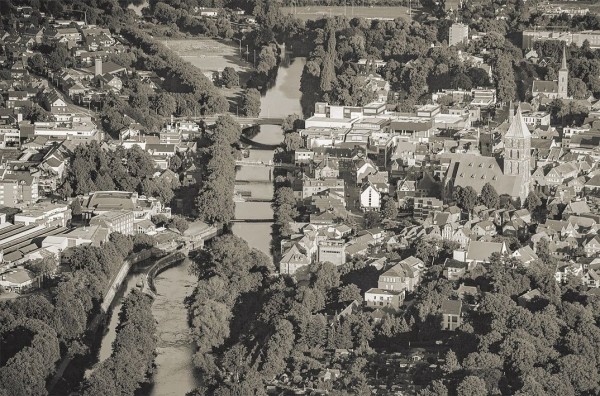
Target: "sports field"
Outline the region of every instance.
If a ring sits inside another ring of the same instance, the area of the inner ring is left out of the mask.
[[[316,6],[294,7],[282,7],[281,10],[285,13],[293,14],[298,18],[305,20],[313,20],[331,16],[347,16],[348,18],[359,17],[377,19],[387,19],[392,20],[397,18],[401,18],[406,20],[410,20],[409,8],[402,6],[375,6],[371,7],[365,6],[349,6]],[[413,9],[413,13],[416,11]]]
[[[207,75],[213,72],[222,71],[226,66],[233,67],[236,71],[244,73],[248,71],[251,65],[240,59],[239,48],[237,43],[205,38],[201,39],[161,40],[163,44],[173,51],[183,59],[195,66]]]
[[[212,80],[215,73],[221,73],[226,66],[232,67],[239,73],[240,79],[240,83],[244,86],[251,73],[252,65],[244,60],[240,59],[238,43],[229,41],[206,38],[199,39],[161,40],[162,43],[177,54],[184,60],[189,62],[200,70],[205,75]],[[239,87],[229,89],[222,87],[218,89],[229,100],[232,111],[235,111],[235,104],[241,92]]]

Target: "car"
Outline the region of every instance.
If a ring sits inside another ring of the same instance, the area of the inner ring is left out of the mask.
[[[442,345],[443,343],[443,341],[441,340],[436,340],[435,343],[437,345]]]

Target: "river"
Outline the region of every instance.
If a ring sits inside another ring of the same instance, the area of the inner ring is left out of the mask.
[[[261,116],[268,117],[283,117],[295,113],[301,115],[300,94],[299,88],[302,71],[306,62],[305,58],[297,58],[291,59],[286,56],[280,66],[274,86],[261,98]],[[249,181],[249,183],[235,184],[238,190],[251,192],[253,198],[272,199],[273,195],[273,185],[269,173],[269,169],[265,167],[241,166],[236,175],[236,181]],[[271,242],[272,222],[245,222],[234,224],[233,229],[234,234],[246,240],[250,246],[259,249],[271,257]],[[235,210],[236,219],[252,220],[257,219],[273,219],[273,211],[269,202],[237,202]],[[258,143],[269,144],[280,144],[283,140],[283,133],[280,126],[274,125],[260,125],[260,132],[252,139]],[[249,154],[249,160],[268,162],[273,159],[273,151],[252,148]]]
[[[144,385],[135,395],[141,396],[157,396],[184,395],[199,385],[192,361],[195,347],[191,339],[185,300],[192,292],[197,281],[195,277],[188,272],[189,261],[169,269],[155,277],[156,298],[151,310],[157,322],[157,330],[158,344],[152,383]],[[301,114],[299,85],[301,73],[305,63],[305,58],[297,58],[293,60],[285,59],[280,65],[275,84],[261,99],[261,116],[283,117],[293,113]],[[240,167],[235,180],[245,180],[249,182],[237,185],[239,189],[250,191],[254,198],[272,199],[273,195],[273,187],[268,168],[248,167]],[[232,232],[248,242],[250,246],[258,249],[270,256],[271,234],[272,222],[251,222],[235,223]],[[100,347],[99,360],[102,361],[111,355],[122,298],[137,284],[138,276],[134,273],[127,277],[123,287],[117,296],[114,309]],[[270,202],[237,202],[235,214],[237,219],[273,219],[273,213]],[[263,125],[254,140],[261,143],[280,144],[284,137],[280,126]],[[250,159],[267,162],[273,159],[273,151],[250,149]]]

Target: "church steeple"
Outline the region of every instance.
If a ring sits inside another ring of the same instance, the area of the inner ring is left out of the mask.
[[[531,181],[531,134],[523,118],[520,104],[519,103],[516,113],[512,119],[508,130],[504,137],[504,144],[505,148],[504,155],[504,174],[507,175],[520,177],[522,182],[520,193],[522,200],[528,195]]]
[[[558,98],[563,99],[568,99],[568,77],[569,71],[567,66],[566,57],[566,47],[564,44],[563,46],[562,63],[558,73]]]

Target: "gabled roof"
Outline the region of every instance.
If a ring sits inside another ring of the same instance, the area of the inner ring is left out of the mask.
[[[468,260],[487,261],[492,253],[502,253],[503,247],[503,243],[497,242],[471,241],[468,246],[467,257]]]
[[[455,315],[460,315],[462,310],[462,301],[460,300],[446,300],[442,302],[441,309],[444,314]]]

